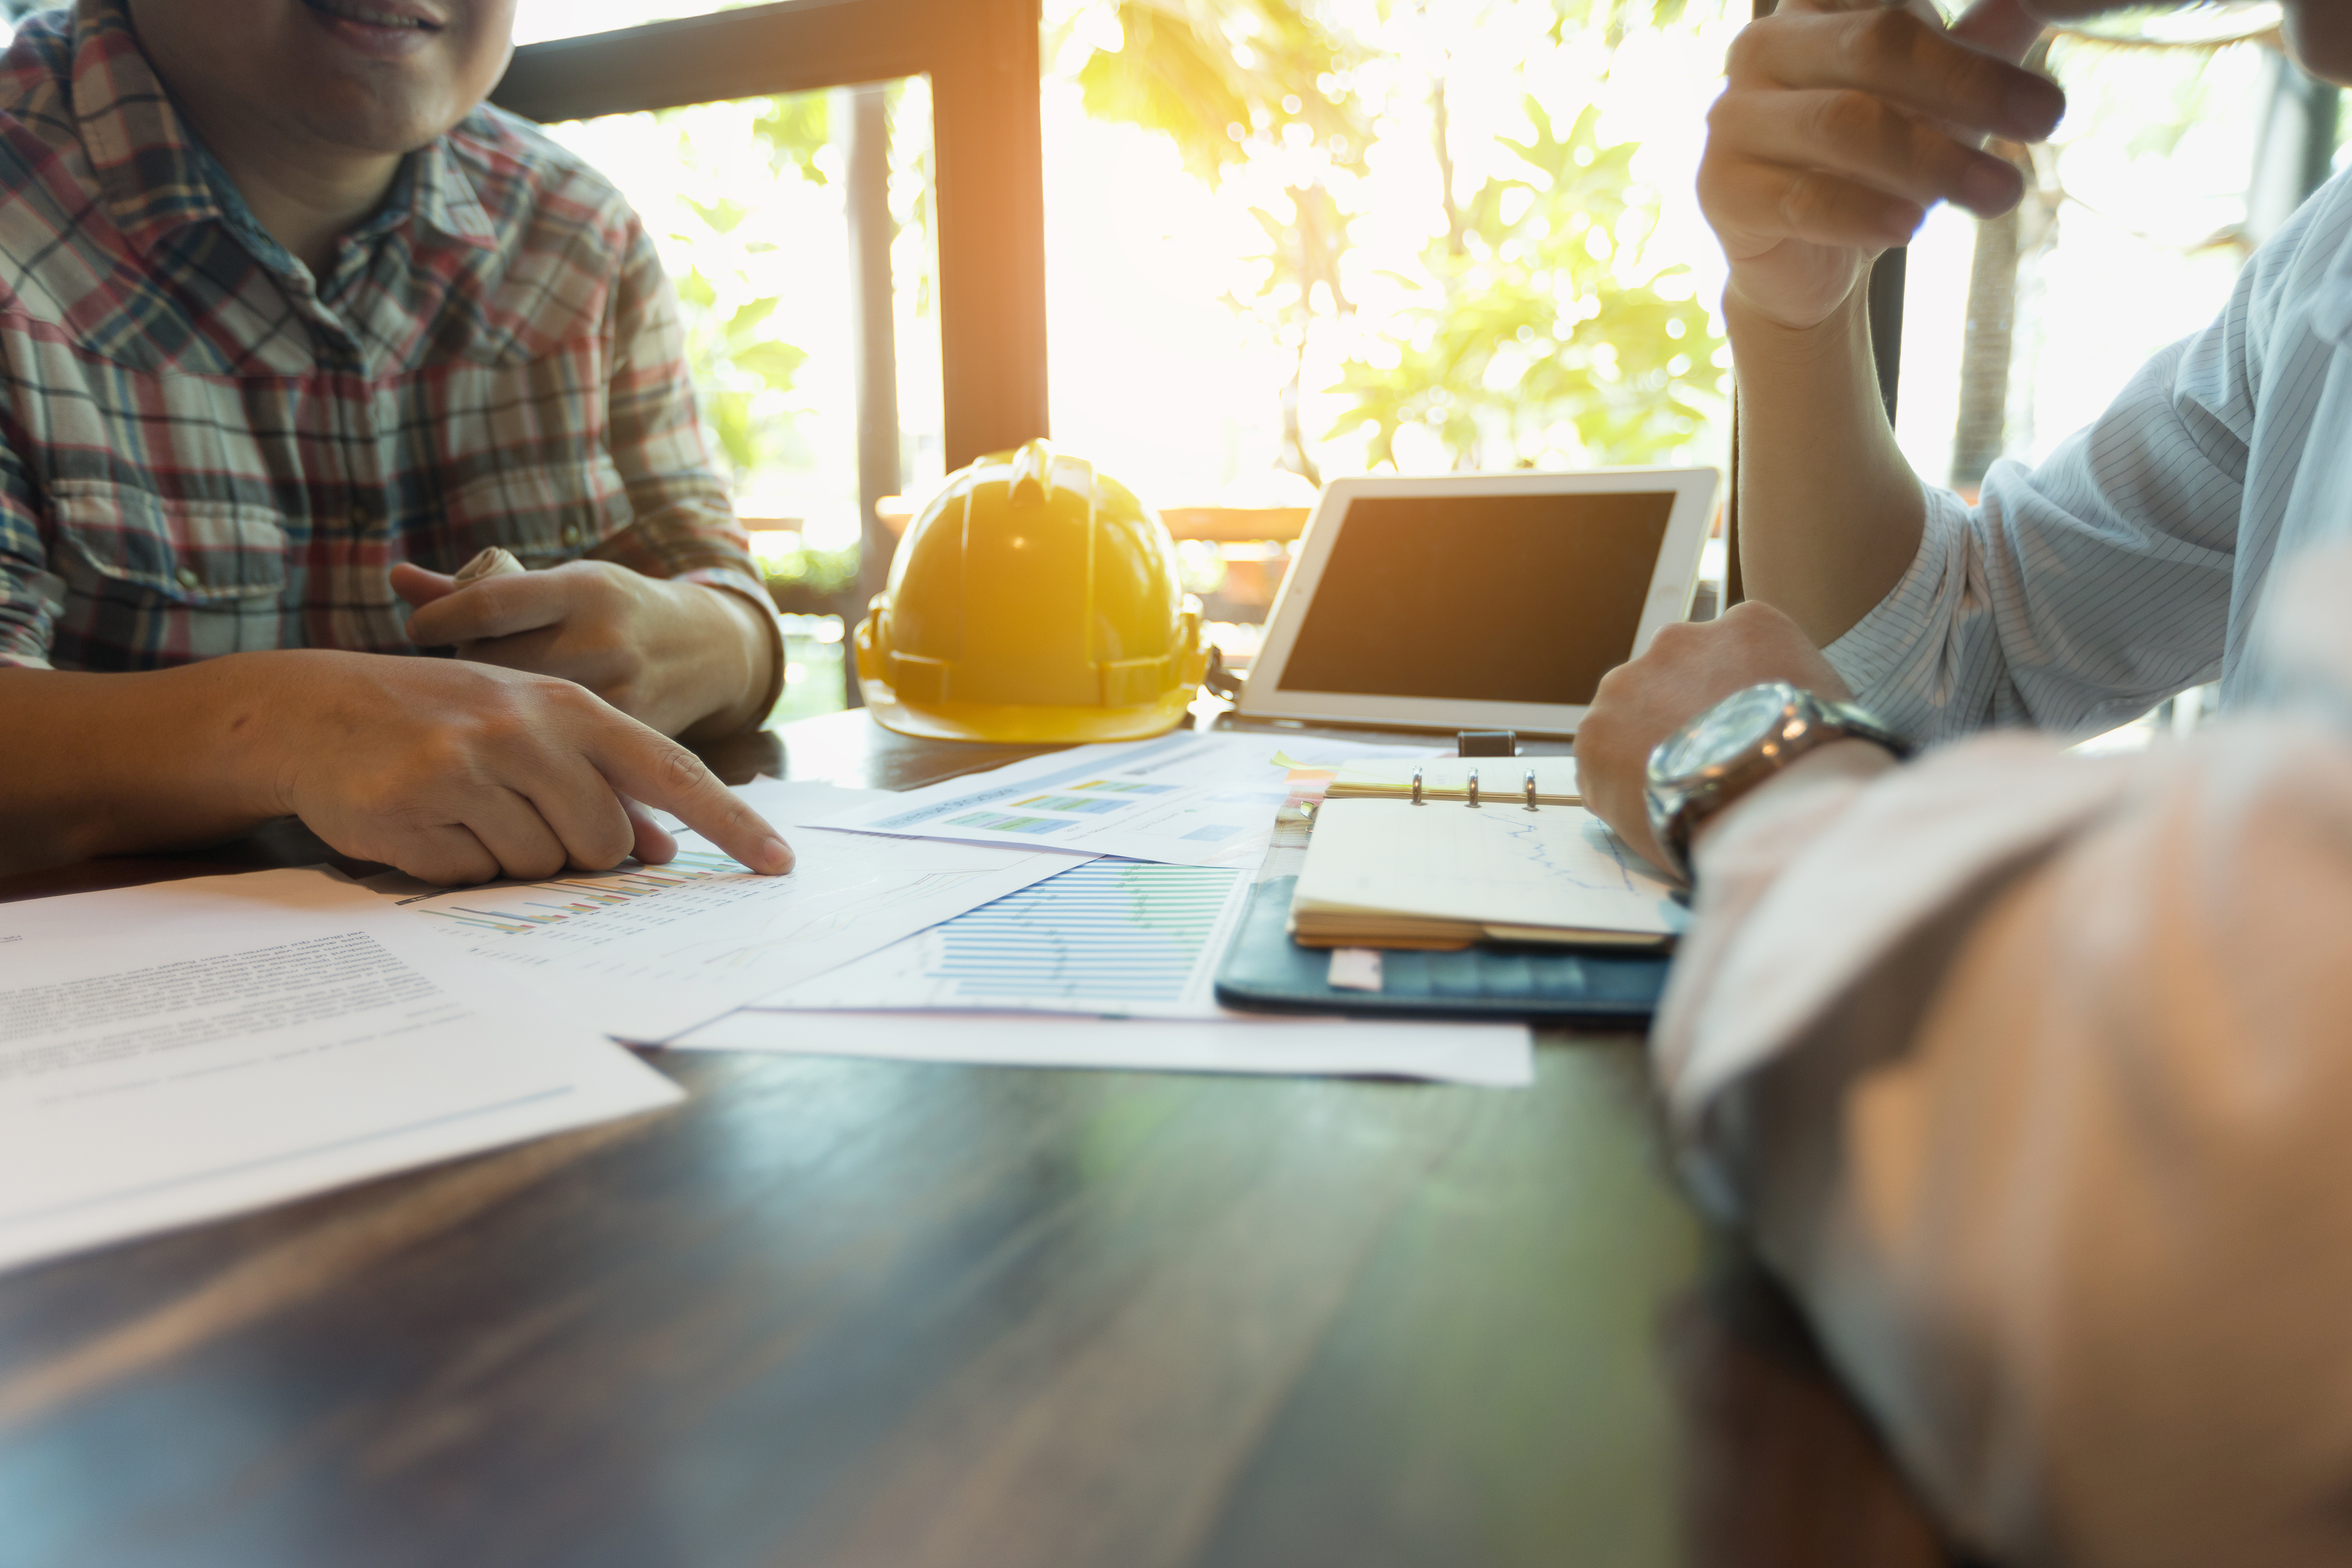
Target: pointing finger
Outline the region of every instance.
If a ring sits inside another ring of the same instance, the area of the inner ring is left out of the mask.
[[[793,869],[793,852],[772,826],[722,784],[690,751],[610,709],[609,718],[585,737],[582,751],[623,795],[671,813],[742,864],[763,874],[780,875]]]

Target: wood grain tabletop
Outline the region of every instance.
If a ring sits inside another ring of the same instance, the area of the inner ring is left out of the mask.
[[[1928,1526],[1776,1289],[1686,1203],[1672,1176],[1648,1095],[1637,1035],[1546,1034],[1532,1089],[967,1067],[790,1057],[655,1055],[692,1097],[683,1107],[0,1277],[0,1564],[272,1568],[825,1565],[1152,1568],[1161,1565],[1922,1565],[1945,1560]],[[902,788],[1027,753],[902,740],[855,712],[802,722],[712,755],[720,771]],[[296,825],[201,854],[99,862],[0,881],[0,900],[332,858]]]

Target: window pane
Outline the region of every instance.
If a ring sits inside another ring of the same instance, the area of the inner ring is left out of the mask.
[[[1725,48],[1748,14],[1749,0],[1487,0],[1403,6],[1366,0],[1235,0],[1174,7],[1128,0],[1046,0],[1045,117],[1052,413],[1055,437],[1163,509],[1304,509],[1329,477],[1370,472],[1725,462],[1728,452],[1719,252],[1690,195]],[[1181,542],[1187,588],[1203,596],[1213,637],[1233,660],[1248,660],[1295,544],[1239,540],[1223,513],[1216,536]],[[1702,574],[1721,578],[1721,543],[1711,541]]]
[[[1721,461],[1727,445],[1718,325],[1721,260],[1688,195],[1725,46],[1747,13],[1747,0],[1491,0],[1472,5],[1390,6],[1365,0],[1247,0],[1191,7],[1048,0],[1045,123],[1053,414],[1056,437],[1163,507],[1306,505],[1324,477],[1370,471]]]
[[[1973,489],[1994,457],[2037,463],[2107,406],[2135,371],[2160,349],[2205,327],[2225,305],[2243,261],[2288,216],[2331,150],[2304,145],[2313,131],[2334,140],[2331,100],[2273,50],[2256,42],[2206,48],[2121,47],[2062,36],[2051,47],[2050,69],[2070,92],[2070,116],[2051,145],[2031,154],[2031,195],[2017,218],[1986,225],[1946,208],[1934,215],[1911,251],[1898,432],[1905,452],[1924,479]]]

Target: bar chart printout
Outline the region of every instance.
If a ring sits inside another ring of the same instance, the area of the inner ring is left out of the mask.
[[[1241,869],[1099,859],[1007,895],[847,966],[763,998],[761,1008],[830,1010],[923,1008],[1082,1013],[1098,1016],[1213,1016],[1209,978],[1239,908],[1245,875]]]
[[[799,830],[805,817],[879,794],[762,780],[737,794],[772,823],[791,830],[797,865],[783,877],[757,877],[683,826],[673,830],[678,852],[667,863],[456,889],[433,887],[389,871],[366,882],[449,940],[506,968],[515,982],[542,992],[551,1006],[580,1012],[603,1032],[631,1042],[657,1043],[771,992],[814,977],[1070,868],[1077,858],[1016,847]]]
[[[746,868],[719,851],[682,848],[671,863],[604,875],[499,887],[470,904],[463,902],[419,906],[418,913],[477,930],[514,935],[617,908],[700,881],[746,874]]]

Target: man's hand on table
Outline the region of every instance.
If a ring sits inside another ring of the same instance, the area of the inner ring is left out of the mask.
[[[1671,624],[1660,631],[1647,653],[1603,677],[1575,740],[1579,781],[1587,805],[1640,854],[1660,868],[1670,864],[1648,826],[1645,776],[1650,752],[1687,721],[1736,691],[1767,681],[1784,680],[1824,698],[1849,700],[1852,693],[1829,662],[1788,616],[1760,602],[1739,604],[1713,622]]]
[[[704,584],[655,578],[608,562],[578,561],[548,569],[485,578],[459,589],[452,577],[403,563],[392,568],[393,590],[415,608],[406,633],[420,647],[453,646],[465,660],[575,681],[618,710],[665,734],[705,738],[730,733],[751,723],[773,676],[770,638],[755,607],[737,595]]]
[[[605,870],[631,855],[654,863],[674,856],[676,843],[636,803],[667,809],[755,871],[789,871],[793,854],[775,831],[688,752],[571,681],[456,661],[329,652],[257,656],[257,687],[242,719],[257,736],[268,779],[260,815],[295,815],[341,853],[393,865],[436,884],[549,877],[568,868]]]
[[[548,877],[567,868],[604,870],[633,853],[651,862],[672,858],[676,843],[635,803],[668,811],[753,870],[778,875],[792,868],[793,853],[764,820],[720,784],[690,751],[627,717],[574,682],[460,661],[326,650],[281,650],[228,655],[157,672],[102,673],[0,668],[0,721],[25,742],[0,773],[0,871],[27,870],[84,858],[218,844],[279,816],[296,816],[336,850],[443,883]]]

